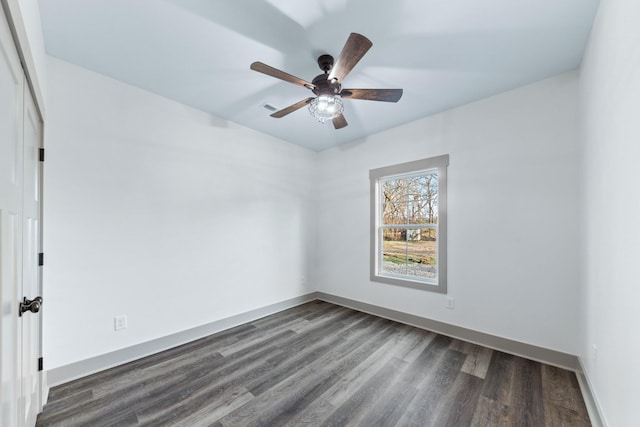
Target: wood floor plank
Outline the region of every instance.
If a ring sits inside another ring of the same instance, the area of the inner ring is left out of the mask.
[[[263,375],[269,375],[274,365],[265,364],[264,360],[270,356],[279,352],[278,348],[274,345],[266,348],[259,347],[259,351],[248,353],[241,357],[236,354],[228,359],[229,363],[194,375],[189,378],[190,382],[187,386],[166,393],[162,400],[158,400],[154,402],[145,402],[145,406],[137,411],[138,418],[145,422],[158,423],[165,418],[174,418],[184,415],[195,407],[194,402],[201,402],[211,399],[216,399],[228,392],[231,393],[248,381]]]
[[[285,331],[292,330],[291,328],[306,322],[304,319],[296,319],[296,320],[278,325],[273,327],[261,329],[251,336],[251,339],[246,339],[227,346],[219,351],[225,357],[253,346],[257,343],[264,342],[268,342],[275,336]]]
[[[170,411],[163,411],[161,416],[158,412],[151,418],[137,417],[140,421],[140,425],[145,425],[157,427],[182,425],[186,426],[201,425],[215,422],[253,399],[254,397],[250,392],[243,388],[235,388],[231,389],[213,389],[208,393],[201,393],[196,395],[192,395],[181,405],[172,407]]]
[[[416,394],[407,407],[405,412],[399,421],[399,425],[420,427],[433,426],[437,426],[436,421],[443,416],[440,409],[445,407],[446,402],[444,401],[450,389],[464,362],[465,355],[459,352],[451,350],[447,348],[442,356],[437,363],[436,370],[428,375],[422,382],[424,385]]]
[[[286,362],[278,363],[273,363],[273,358],[269,360],[274,366],[269,375],[257,379],[248,385],[248,389],[254,396],[258,396],[290,377],[294,373],[309,366],[315,362],[320,355],[329,353],[336,345],[336,341],[323,340],[300,351],[293,357],[289,356]],[[278,359],[280,359],[286,355],[283,351]]]
[[[421,354],[413,361],[407,370],[403,375],[419,389],[422,390],[430,387],[434,378],[433,376],[449,350],[450,338],[440,335],[436,335],[425,348]],[[461,353],[455,352],[456,355]]]
[[[208,337],[55,387],[37,421],[37,426],[154,426],[312,426],[329,425],[352,426],[590,426],[588,416],[574,373],[325,302],[314,301],[230,329]]]
[[[266,348],[262,342],[251,351],[245,351],[212,363],[205,365],[186,373],[185,384],[168,390],[160,396],[154,399],[138,400],[128,406],[127,411],[136,413],[139,419],[146,422],[156,421],[161,417],[174,418],[193,408],[193,404],[185,405],[184,401],[188,398],[190,403],[204,393],[210,392],[212,388],[218,387],[212,395],[217,398],[236,385],[230,383],[232,379],[239,383],[254,375],[257,375],[256,371],[267,371],[271,367],[263,365],[263,360],[278,351],[274,344]],[[284,340],[293,335],[292,331],[282,331],[276,341]],[[222,380],[226,381],[226,389],[219,384]]]
[[[407,362],[393,358],[383,366],[367,381],[360,387],[333,412],[321,425],[324,426],[343,426],[349,423],[356,425],[364,425],[363,421],[369,415],[374,412],[377,406],[378,408],[385,402],[380,402],[381,395],[380,390],[385,389],[386,385],[393,381],[402,370],[403,365],[407,365]]]
[[[332,412],[353,394],[355,390],[359,389],[387,363],[393,356],[393,350],[394,346],[398,345],[398,336],[396,339],[390,340],[385,343],[373,352],[362,362],[341,376],[340,380],[334,384],[317,400],[303,410],[298,412],[293,418],[288,421],[288,425],[295,425],[296,423],[307,424],[311,422],[318,423],[326,417],[328,407],[332,408]],[[400,338],[406,335],[399,335]]]
[[[447,396],[443,399],[443,403],[439,410],[440,414],[434,425],[445,427],[453,427],[466,426],[470,425],[473,419],[476,406],[482,390],[482,381],[479,377],[462,372],[459,372],[452,385]]]
[[[414,348],[414,342],[421,337],[412,335],[410,330],[407,334],[401,334],[396,336],[381,346],[373,352],[359,364],[342,376],[341,380],[331,389],[327,393],[326,400],[335,407],[340,405],[344,401],[350,397],[353,392],[361,387],[387,363],[394,357],[406,361],[403,356]]]
[[[493,353],[492,349],[468,343],[468,347],[466,347],[464,352],[467,356],[464,364],[462,368],[462,372],[484,379],[486,375]]]
[[[577,412],[583,412],[587,409],[584,407],[584,403],[581,396],[577,381],[573,381],[574,373],[555,367],[547,365],[542,365],[542,379],[544,386],[543,396],[545,400],[556,405],[564,407]]]
[[[514,365],[513,361],[516,356],[511,355],[498,351],[494,351],[487,371],[484,385],[482,395],[494,401],[507,404],[511,401],[512,390],[514,382]]]
[[[590,421],[585,416],[585,414],[569,409],[565,407],[548,402],[544,405],[545,411],[545,421],[544,425],[553,426],[569,426],[573,427],[590,426]]]
[[[305,394],[323,392],[337,381],[347,371],[362,361],[370,353],[393,333],[394,326],[393,322],[373,317],[371,322],[359,322],[349,329],[351,340],[346,340],[337,346],[334,354],[323,354],[311,363],[293,374],[238,410],[221,420],[222,424],[233,426],[256,425],[279,416],[279,412],[295,406],[298,411],[303,410],[311,401],[302,399]]]
[[[509,427],[518,425],[510,408],[506,405],[481,395],[476,406],[473,418],[470,424],[473,427],[487,427],[494,426]]]
[[[539,363],[518,357],[514,357],[512,360],[514,367],[514,373],[511,398],[509,405],[514,412],[514,417],[521,426],[526,427],[539,426],[542,419],[544,421],[544,406],[542,386],[541,367]]]
[[[352,396],[355,390],[359,389],[387,363],[394,357],[405,360],[407,355],[415,351],[420,341],[430,342],[434,335],[420,333],[415,328],[405,326],[398,328],[398,332],[352,369],[347,372],[315,402],[288,421],[287,425],[303,424],[307,425],[311,424],[318,425],[322,419],[326,418],[327,408],[335,409]]]

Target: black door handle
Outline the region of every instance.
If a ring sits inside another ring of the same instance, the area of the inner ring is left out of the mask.
[[[23,301],[19,305],[19,316],[28,311],[35,313],[39,313],[40,309],[43,302],[42,297],[38,296],[31,300],[24,297]]]

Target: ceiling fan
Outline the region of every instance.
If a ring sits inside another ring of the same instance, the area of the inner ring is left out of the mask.
[[[336,130],[346,127],[348,124],[342,113],[343,109],[342,98],[357,99],[390,102],[396,102],[402,97],[403,89],[342,89],[342,81],[372,46],[372,42],[364,36],[356,33],[351,33],[336,62],[332,56],[327,54],[321,55],[318,59],[318,64],[324,73],[317,76],[310,82],[304,80],[260,62],[251,63],[251,69],[282,80],[310,89],[316,96],[307,98],[271,114],[275,118],[281,118],[307,105],[311,114],[321,122],[331,120]]]

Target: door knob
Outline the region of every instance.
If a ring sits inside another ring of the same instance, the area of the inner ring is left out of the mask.
[[[42,297],[38,296],[31,300],[24,297],[23,301],[19,305],[19,316],[28,311],[35,313],[39,313],[40,309],[43,302]]]

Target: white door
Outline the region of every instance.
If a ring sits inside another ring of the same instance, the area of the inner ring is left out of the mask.
[[[23,251],[22,296],[32,300],[37,296],[41,296],[41,280],[39,262],[39,254],[42,246],[41,237],[41,163],[39,159],[39,151],[41,147],[42,128],[40,118],[27,85],[25,85],[24,96],[24,113],[23,124],[24,128],[23,221]],[[20,371],[21,375],[20,383],[22,388],[20,395],[23,400],[20,404],[21,416],[25,426],[31,426],[35,425],[36,418],[41,409],[41,374],[38,368],[38,360],[41,355],[41,327],[42,315],[25,312],[18,323],[22,330],[20,335],[18,348],[22,350]]]
[[[41,405],[40,376],[37,370],[37,362],[41,349],[40,324],[42,316],[28,312],[20,316],[19,304],[24,295],[31,299],[36,295],[23,293],[40,291],[40,279],[37,259],[40,246],[40,175],[37,149],[41,139],[41,127],[39,117],[34,107],[4,13],[0,10],[0,322],[0,426],[33,426]]]
[[[22,207],[23,153],[23,92],[24,78],[6,20],[3,14],[0,18],[0,266],[1,356],[1,426],[18,426],[18,402],[20,391],[17,372],[19,355],[18,344],[19,321],[18,306],[21,297],[22,265]]]

